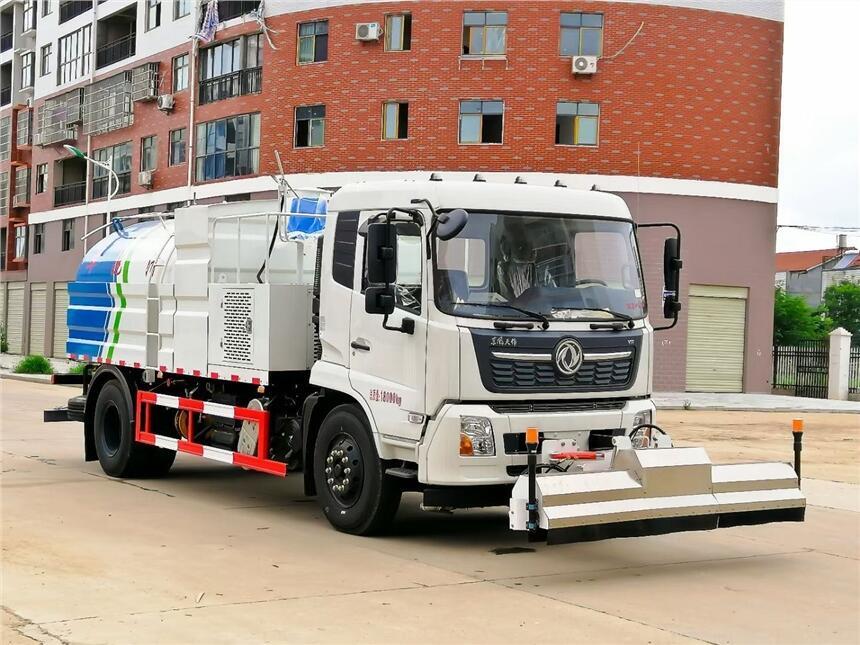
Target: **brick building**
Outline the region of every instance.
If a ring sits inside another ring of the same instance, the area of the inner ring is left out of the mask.
[[[111,0],[107,2],[40,2],[0,1],[0,222],[3,250],[0,319],[8,329],[10,351],[64,355],[66,287],[86,249],[98,239],[108,216],[168,211],[183,203],[272,197],[278,151],[294,185],[334,187],[360,179],[439,175],[446,181],[470,181],[477,171],[489,181],[524,181],[612,191],[626,199],[637,221],[675,221],[684,233],[683,317],[658,343],[656,390],[769,390],[782,42],[782,2],[746,0],[695,3],[691,0],[583,1],[472,0],[376,2],[360,0],[268,0],[258,20],[259,2],[176,0]],[[642,234],[651,303],[660,301],[660,240]],[[107,170],[70,155],[66,143],[113,167],[121,181],[109,204]],[[219,24],[212,43],[193,39],[211,4],[219,6]]]

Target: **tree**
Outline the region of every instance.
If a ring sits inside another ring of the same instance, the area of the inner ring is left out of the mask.
[[[828,287],[825,292],[821,309],[832,321],[832,328],[841,327],[856,336],[860,331],[860,284],[844,281]]]
[[[783,289],[777,288],[775,293],[774,310],[774,345],[795,345],[803,341],[816,340],[824,338],[829,328],[827,325],[828,321],[810,307],[802,297],[786,294]]]

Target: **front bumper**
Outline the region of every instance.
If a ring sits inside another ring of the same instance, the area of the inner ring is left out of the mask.
[[[562,403],[556,407],[534,405],[541,411],[517,412],[518,406],[503,402],[483,404],[447,404],[429,424],[418,449],[418,478],[421,483],[444,486],[513,484],[526,466],[527,457],[523,447],[526,428],[537,427],[543,438],[569,441],[572,449],[589,450],[589,437],[593,431],[631,433],[635,416],[643,412],[654,414],[654,406],[650,399],[616,400],[589,400],[597,409],[585,410],[585,401],[573,399],[567,402],[570,409],[565,411]],[[459,453],[460,419],[464,416],[486,417],[492,423],[495,446],[495,456],[462,457]]]

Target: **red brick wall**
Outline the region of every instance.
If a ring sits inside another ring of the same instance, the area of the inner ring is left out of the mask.
[[[650,5],[583,1],[578,4],[533,1],[398,2],[334,7],[276,16],[268,20],[278,49],[264,48],[263,94],[229,99],[198,107],[196,122],[255,111],[262,112],[261,173],[275,172],[274,150],[281,151],[287,172],[362,170],[504,170],[635,175],[721,181],[776,186],[782,44],[782,23],[718,12]],[[132,140],[133,156],[132,194],[147,191],[137,185],[141,136],[158,135],[159,157],[153,190],[185,185],[187,166],[167,167],[168,132],[188,124],[188,90],[176,95],[176,108],[168,115],[157,110],[154,103],[135,103],[134,126],[94,137],[91,150]],[[569,58],[559,57],[559,15],[562,10],[598,11],[605,13],[604,56],[616,53],[645,22],[639,36],[615,60],[601,59],[594,77],[572,76]],[[507,61],[460,60],[463,10],[483,8],[508,11]],[[505,99],[504,143],[500,145],[458,145],[459,99]],[[600,102],[600,134],[597,148],[554,146],[555,110],[557,100],[586,100]],[[385,13],[408,11],[413,15],[412,48],[410,52],[383,52],[383,43],[362,43],[354,39],[355,22],[383,21]],[[296,24],[302,20],[329,18],[329,61],[303,66],[296,65]],[[328,107],[324,148],[293,149],[294,107],[323,102]],[[408,140],[384,141],[381,137],[381,102],[394,99],[410,101]],[[54,186],[53,161],[66,155],[60,146],[34,149],[33,164],[50,163],[49,186]],[[171,90],[171,57],[188,50],[185,46],[160,54],[164,93]],[[254,30],[254,22],[218,31],[219,41]],[[52,190],[33,198],[33,211],[53,209]]]

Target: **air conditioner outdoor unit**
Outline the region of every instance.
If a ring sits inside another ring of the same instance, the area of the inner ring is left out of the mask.
[[[13,196],[13,207],[26,207],[29,203],[29,195],[17,194]]]
[[[147,187],[151,187],[153,182],[153,171],[149,170],[140,171],[138,177],[138,182],[140,186]]]
[[[382,29],[380,23],[376,22],[369,23],[360,23],[356,24],[355,39],[361,41],[378,41],[382,34]]]
[[[174,107],[175,100],[173,94],[164,94],[158,96],[157,101],[157,106],[159,110],[167,112],[171,111]]]
[[[597,71],[597,56],[574,56],[572,60],[572,72],[575,74],[595,74]]]

